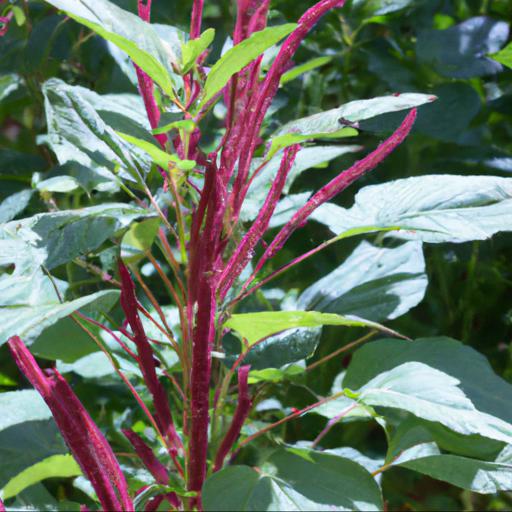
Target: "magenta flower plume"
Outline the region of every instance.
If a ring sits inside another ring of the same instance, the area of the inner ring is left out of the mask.
[[[220,446],[215,459],[213,470],[217,471],[222,468],[224,460],[235,443],[240,433],[244,423],[252,407],[252,401],[248,389],[248,378],[250,365],[246,365],[238,368],[238,400],[236,409],[230,427],[223,440]]]
[[[311,214],[322,204],[333,198],[366,173],[372,170],[400,145],[412,129],[417,113],[416,109],[412,109],[395,132],[372,152],[333,179],[313,195],[302,208],[297,211],[289,222],[284,225],[267,249],[255,268],[253,276],[260,270],[266,261],[274,256],[281,248],[295,230],[303,225]]]
[[[240,193],[247,178],[252,157],[258,142],[258,135],[265,116],[277,92],[281,77],[288,68],[292,58],[303,40],[321,18],[332,9],[343,6],[345,0],[322,0],[307,10],[299,20],[297,27],[285,40],[265,79],[258,92],[252,96],[251,104],[247,108],[252,114],[245,122],[246,129],[245,134],[240,143],[240,157],[238,173],[234,184],[233,203],[233,215],[236,220],[245,196]]]
[[[6,510],[3,502],[0,498],[0,512],[6,512],[4,511]]]
[[[50,408],[56,423],[65,441],[81,468],[84,474],[90,481],[104,510],[111,511],[133,511],[134,507],[128,493],[128,487],[117,460],[111,448],[103,435],[77,397],[65,379],[55,370],[48,370],[46,374],[38,365],[34,358],[18,336],[14,336],[9,340],[8,344],[15,362],[21,371],[39,393]]]
[[[194,39],[200,36],[201,32],[202,17],[204,2],[204,0],[194,0],[192,11],[191,19],[190,34],[190,39]]]
[[[152,450],[143,440],[143,439],[130,429],[123,429],[122,432],[129,441],[145,466],[155,479],[157,483],[164,485],[168,484],[169,480],[169,474],[165,466],[157,459]]]
[[[169,482],[169,473],[167,469],[157,458],[150,447],[145,443],[141,437],[131,430],[127,429],[123,429],[122,432],[129,441],[142,462],[154,478],[157,483],[163,485],[167,485]],[[157,497],[153,503],[156,507],[155,510],[161,502],[165,499],[175,508],[180,507],[180,501],[175,493],[168,493]]]
[[[135,65],[138,80],[139,88],[146,110],[150,124],[153,129],[157,128],[160,120],[160,112],[154,96],[154,85],[152,79],[139,67]],[[138,12],[139,16],[143,21],[150,22],[151,8],[151,0],[138,0]],[[159,135],[155,135],[155,139],[164,147],[168,137],[164,134]]]
[[[182,442],[176,431],[172,417],[165,389],[158,379],[156,372],[156,367],[152,349],[138,313],[137,300],[135,292],[135,287],[128,270],[122,261],[119,261],[119,271],[121,279],[121,306],[125,314],[132,331],[134,341],[137,347],[139,365],[146,384],[152,396],[156,413],[156,420],[161,433],[167,437],[172,444],[174,456],[182,447]]]
[[[286,182],[286,179],[292,167],[300,147],[298,144],[285,149],[279,169],[264,203],[256,219],[237,247],[234,253],[228,262],[221,276],[219,286],[219,293],[221,298],[224,298],[229,289],[251,259],[255,248],[267,229]]]

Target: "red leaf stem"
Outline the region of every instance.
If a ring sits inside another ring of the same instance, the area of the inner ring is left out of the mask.
[[[219,287],[219,295],[222,300],[235,280],[241,273],[251,259],[256,246],[266,231],[285,185],[288,174],[293,165],[296,156],[300,148],[298,144],[285,149],[278,172],[272,184],[271,188],[259,213],[252,225],[238,245],[232,256],[226,265],[220,278]]]
[[[246,365],[238,368],[238,400],[236,409],[230,427],[223,440],[220,446],[215,459],[213,470],[215,472],[221,469],[225,459],[231,449],[239,436],[244,423],[250,412],[252,405],[252,401],[248,389],[248,376],[251,365]]]

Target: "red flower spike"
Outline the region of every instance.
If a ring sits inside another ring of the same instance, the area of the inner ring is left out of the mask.
[[[252,406],[252,401],[248,389],[248,376],[251,365],[246,365],[238,368],[238,398],[237,407],[231,425],[220,446],[216,456],[213,469],[215,472],[221,469],[224,461],[227,455],[235,443],[239,435]]]
[[[240,142],[240,159],[238,172],[233,189],[233,218],[237,220],[245,195],[240,193],[247,178],[253,154],[257,144],[258,135],[266,113],[272,102],[278,89],[281,77],[286,70],[299,45],[319,20],[329,11],[344,4],[344,0],[322,0],[306,11],[298,22],[298,26],[285,40],[263,83],[247,110],[253,113],[245,123],[245,136]]]
[[[199,37],[201,33],[202,16],[203,10],[204,0],[194,0],[192,11],[191,20],[190,35],[190,39],[195,39]]]
[[[122,431],[133,447],[135,451],[146,467],[155,479],[156,482],[163,485],[167,485],[169,481],[169,473],[163,464],[157,459],[152,450],[143,440],[143,439],[130,429],[123,429]]]
[[[128,493],[128,487],[117,460],[110,446],[65,379],[55,370],[47,370],[48,375],[43,372],[29,351],[18,336],[14,336],[9,340],[8,344],[15,362],[21,371],[39,393],[47,404],[64,439],[84,473],[91,483],[104,510],[133,511],[134,507]]]
[[[283,226],[262,257],[255,268],[253,276],[260,270],[265,262],[276,254],[295,230],[303,225],[311,214],[322,204],[328,201],[341,192],[367,172],[372,170],[400,145],[412,129],[416,116],[416,109],[412,109],[399,127],[391,136],[368,155],[337,176],[312,196],[304,206],[297,211],[289,222]]]
[[[223,299],[235,280],[241,273],[252,257],[254,249],[266,231],[285,185],[288,174],[292,167],[300,147],[298,144],[285,149],[279,169],[264,203],[256,219],[237,247],[227,264],[220,278],[219,291],[220,298]]]
[[[128,270],[124,264],[120,259],[119,264],[119,271],[121,279],[121,295],[120,299],[121,305],[132,331],[133,336],[133,340],[137,347],[139,365],[146,384],[153,398],[153,401],[156,412],[156,420],[162,434],[166,436],[173,445],[173,455],[176,455],[177,451],[182,448],[182,442],[176,431],[173,421],[165,389],[158,379],[156,372],[155,362],[153,356],[153,352],[138,313],[138,304],[135,292],[135,287]]]
[[[160,120],[160,112],[154,96],[154,85],[152,79],[139,67],[135,65],[139,86],[139,90],[143,100],[151,127],[153,129],[157,128]],[[151,0],[138,0],[138,13],[140,18],[144,21],[150,23],[151,5]],[[167,141],[167,136],[164,134],[154,136],[163,148]]]

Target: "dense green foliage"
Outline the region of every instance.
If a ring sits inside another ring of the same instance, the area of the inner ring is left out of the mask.
[[[246,354],[254,406],[234,462],[207,478],[202,502],[206,510],[307,510],[352,510],[433,510],[509,510],[512,506],[512,265],[512,53],[509,32],[512,15],[511,0],[354,0],[327,15],[300,47],[267,116],[263,132],[267,145],[258,149],[252,170],[266,159],[270,162],[253,182],[240,216],[244,224],[256,219],[281,161],[283,148],[303,142],[271,222],[267,242],[311,194],[389,136],[412,107],[418,107],[418,118],[407,140],[379,166],[330,202],[323,204],[268,265],[266,274],[336,236],[323,251],[285,272],[243,302],[223,325],[227,332],[213,362],[216,386],[239,355],[267,336]],[[156,435],[107,358],[91,338],[100,338],[115,362],[147,400],[141,372],[112,339],[93,324],[84,332],[76,311],[116,330],[124,321],[116,284],[118,256],[148,284],[173,330],[179,325],[179,313],[147,257],[150,250],[171,276],[157,236],[162,223],[143,193],[149,188],[162,211],[173,207],[156,166],[175,168],[181,180],[196,164],[156,147],[128,54],[157,83],[159,105],[167,108],[205,49],[212,46],[206,64],[212,67],[195,108],[199,111],[248,63],[265,51],[261,68],[266,72],[276,55],[276,44],[283,40],[307,6],[287,0],[272,1],[268,28],[231,50],[225,42],[233,30],[235,9],[230,0],[206,1],[204,15],[202,37],[184,43],[193,2],[154,0],[151,33],[136,15],[136,0],[115,0],[125,11],[102,9],[103,1],[83,0],[75,13],[70,0],[0,2],[0,15],[14,14],[0,43],[0,479],[1,497],[8,509],[77,510],[82,502],[95,509],[94,492],[61,438],[46,406],[19,373],[5,344],[12,335],[19,335],[44,368],[56,365],[111,443],[132,491],[150,485],[139,504],[161,491],[119,431],[132,427],[166,461]],[[164,370],[180,378],[178,358],[154,323],[142,320]],[[213,151],[220,138],[226,109],[221,100],[201,122],[203,151]],[[167,109],[156,133],[191,133],[196,126]],[[212,442],[219,442],[237,405],[235,393],[222,402],[224,413],[212,427]],[[252,434],[329,395],[334,398],[245,444]],[[168,385],[172,410],[181,408],[181,397]],[[141,291],[139,300],[158,318],[154,306]],[[185,493],[178,481],[165,488]]]

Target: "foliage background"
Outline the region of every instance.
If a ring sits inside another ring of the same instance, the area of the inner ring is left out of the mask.
[[[421,109],[419,121],[405,144],[381,165],[336,201],[345,206],[351,205],[355,190],[364,186],[410,176],[435,173],[509,175],[512,171],[512,70],[506,67],[500,72],[479,76],[478,63],[495,43],[496,32],[479,31],[466,48],[460,34],[438,46],[436,32],[478,16],[511,23],[512,0],[398,0],[383,2],[377,0],[351,1],[345,9],[329,15],[309,37],[298,53],[296,64],[329,54],[331,62],[290,83],[280,95],[282,120],[303,117],[353,100],[393,93],[418,91],[438,95],[438,101]],[[51,77],[59,77],[72,85],[83,85],[100,93],[134,92],[134,88],[115,64],[104,43],[74,22],[66,21],[40,1],[13,2],[24,10],[27,21],[18,27],[13,21],[0,44],[0,200],[31,185],[34,173],[44,175],[57,164],[53,156],[37,138],[46,131],[41,83]],[[447,335],[460,340],[487,355],[496,372],[512,383],[512,266],[512,236],[502,233],[489,241],[460,244],[429,245],[425,246],[429,285],[424,301],[406,315],[387,325],[412,337]],[[397,467],[384,475],[384,487],[391,510],[496,510],[512,508],[512,495],[484,497],[465,492]],[[117,380],[83,380],[75,375],[75,388],[102,425],[114,424],[114,411],[129,415],[130,398]],[[336,244],[282,277],[279,286],[301,290],[337,266],[355,247],[359,240]],[[349,361],[334,359],[299,385],[289,384],[280,390],[283,405],[299,406],[310,398],[309,392],[326,393],[333,379]],[[325,446],[348,445],[378,451],[385,443],[379,428],[359,424],[332,430]],[[233,25],[233,4],[227,0],[206,1],[206,24],[217,29],[215,50],[218,54]],[[187,29],[191,1],[154,0],[153,20]],[[283,262],[330,237],[326,228],[314,223],[294,236],[279,258]],[[72,197],[57,194],[52,198],[34,194],[24,215],[45,211],[53,199],[62,208],[102,202],[101,194]],[[305,173],[294,186],[297,193],[326,181],[326,175],[349,164],[353,156],[338,158],[326,169]],[[296,20],[307,6],[307,2],[274,0],[271,15],[271,23]],[[0,390],[7,391],[22,385],[4,346],[0,350]],[[358,336],[353,330],[345,335],[334,329],[325,329],[317,359]],[[77,296],[100,289],[99,283],[76,267],[66,269]],[[308,438],[307,429],[318,429],[320,418],[308,416],[287,426],[289,440]],[[357,142],[372,147],[385,136],[382,127],[394,122],[390,117],[381,125],[369,126]],[[50,480],[36,491],[71,497],[78,490],[66,488],[62,482]],[[136,0],[118,0],[119,5],[135,13]],[[449,58],[460,64],[457,71],[442,64]]]

